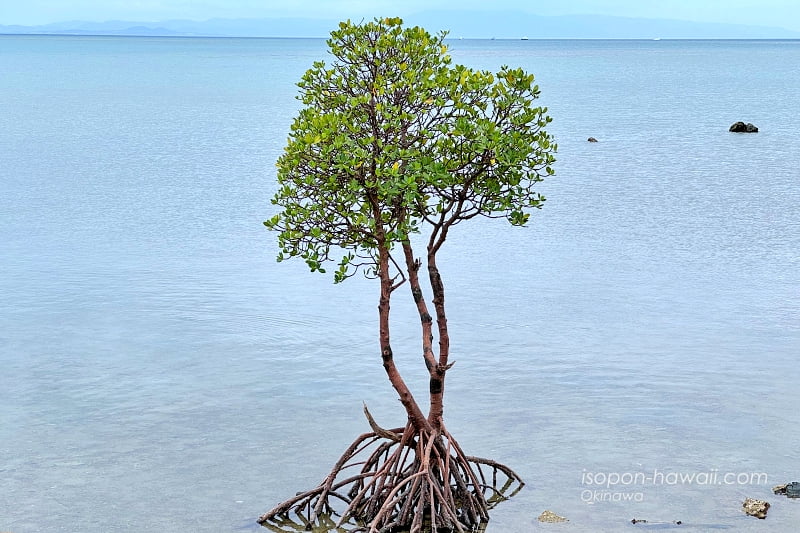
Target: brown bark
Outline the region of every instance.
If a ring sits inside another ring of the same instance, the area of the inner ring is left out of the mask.
[[[445,291],[436,260],[437,253],[446,240],[450,227],[461,219],[465,197],[462,195],[445,209],[440,215],[438,222],[434,222],[432,231],[427,246],[427,266],[429,281],[433,295],[432,301],[436,315],[437,329],[439,340],[439,353],[438,360],[431,371],[430,386],[430,404],[428,418],[429,423],[435,428],[443,428],[443,403],[446,373],[453,364],[449,363],[450,343],[445,306]]]
[[[427,306],[420,283],[418,273],[420,266],[420,262],[415,257],[410,243],[404,242],[403,247],[410,289],[419,314],[421,325],[421,333],[423,353],[423,357],[426,367],[430,372],[434,369],[436,362],[432,347],[432,317],[428,311]]]
[[[383,366],[389,379],[408,415],[409,419],[416,429],[430,431],[431,427],[398,370],[395,364],[391,346],[389,320],[390,316],[390,303],[391,295],[395,288],[393,280],[390,274],[390,256],[381,222],[381,214],[377,202],[373,202],[373,215],[376,221],[378,242],[378,274],[380,282],[379,317],[379,341]]]
[[[429,423],[435,428],[443,427],[443,404],[445,380],[446,373],[450,366],[449,362],[450,344],[445,307],[445,297],[444,288],[438,268],[436,264],[435,252],[428,254],[428,272],[433,295],[433,301],[436,317],[439,342],[439,359],[431,373],[430,384],[430,408],[428,418]]]
[[[430,430],[430,425],[400,374],[394,362],[390,340],[389,325],[390,298],[392,283],[387,274],[381,273],[381,293],[379,305],[379,330],[381,354],[384,368],[390,381],[406,411],[410,420],[416,429],[424,430]]]
[[[449,358],[450,344],[445,307],[445,299],[444,288],[436,263],[436,249],[430,250],[428,254],[428,271],[430,283],[433,293],[433,301],[436,317],[439,342],[439,355],[437,361],[433,349],[433,319],[430,314],[422,290],[418,273],[421,263],[414,255],[413,250],[409,242],[404,242],[403,248],[409,285],[420,317],[423,355],[426,367],[429,372],[429,383],[430,405],[427,420],[433,429],[441,429],[443,425],[443,405],[445,376],[449,366]]]

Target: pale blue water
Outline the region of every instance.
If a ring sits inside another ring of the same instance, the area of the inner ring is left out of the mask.
[[[296,109],[294,81],[326,51],[322,40],[198,39],[0,36],[0,532],[221,532],[258,529],[255,518],[284,498],[317,483],[351,440],[367,428],[360,411],[365,400],[382,425],[401,425],[403,418],[378,361],[375,336],[376,286],[363,279],[336,286],[297,263],[276,264],[274,238],[260,224],[270,213],[276,161]],[[537,75],[560,147],[557,175],[542,187],[549,201],[527,230],[484,221],[456,232],[441,262],[446,277],[456,365],[448,381],[447,425],[468,452],[505,461],[529,483],[517,497],[494,510],[490,533],[542,530],[534,518],[546,508],[571,518],[561,531],[626,531],[632,518],[684,522],[685,530],[790,531],[800,523],[800,502],[773,497],[770,486],[800,478],[800,152],[799,119],[800,41],[451,41],[455,60],[477,67],[522,66]],[[717,485],[654,483],[613,487],[608,493],[639,494],[640,501],[586,502],[586,473],[695,473],[767,473],[767,482]],[[397,302],[396,351],[412,385],[425,392],[412,308]],[[767,498],[773,505],[765,522],[743,516],[738,508],[745,496]],[[739,119],[760,127],[756,135],[729,134],[726,128]]]

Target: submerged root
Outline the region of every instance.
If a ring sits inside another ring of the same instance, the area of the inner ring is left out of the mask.
[[[403,428],[383,430],[371,421],[374,431],[360,435],[342,455],[326,478],[314,489],[299,493],[260,517],[258,522],[275,532],[294,532],[306,530],[382,533],[409,531],[413,533],[445,531],[469,532],[477,530],[489,520],[488,511],[499,502],[509,498],[521,489],[523,482],[511,469],[494,461],[465,455],[458,444],[445,429],[435,433],[418,431],[410,424]]]

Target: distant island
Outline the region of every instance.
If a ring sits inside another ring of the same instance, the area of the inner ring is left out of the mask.
[[[649,19],[592,15],[540,16],[514,11],[462,11],[426,11],[404,18],[407,24],[420,25],[431,31],[448,30],[453,38],[545,39],[800,39],[800,32],[774,27],[695,22],[665,19]],[[332,19],[304,18],[272,18],[268,19],[213,19],[204,21],[174,20],[155,22],[125,21],[92,22],[82,21],[70,21],[37,26],[0,25],[0,34],[122,35],[168,36],[291,37],[327,37],[339,21]]]

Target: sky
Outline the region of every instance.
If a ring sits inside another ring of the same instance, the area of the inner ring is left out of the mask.
[[[664,18],[704,22],[712,22],[772,26],[800,31],[800,0],[560,0],[556,2],[532,2],[528,0],[407,0],[0,0],[0,25],[35,25],[76,20],[101,22],[111,20],[154,22],[173,19],[205,20],[213,18],[249,18],[302,17],[333,18],[337,20],[371,18],[377,16],[408,16],[421,11],[458,9],[465,10],[515,10],[537,15],[595,14],[650,18]]]

